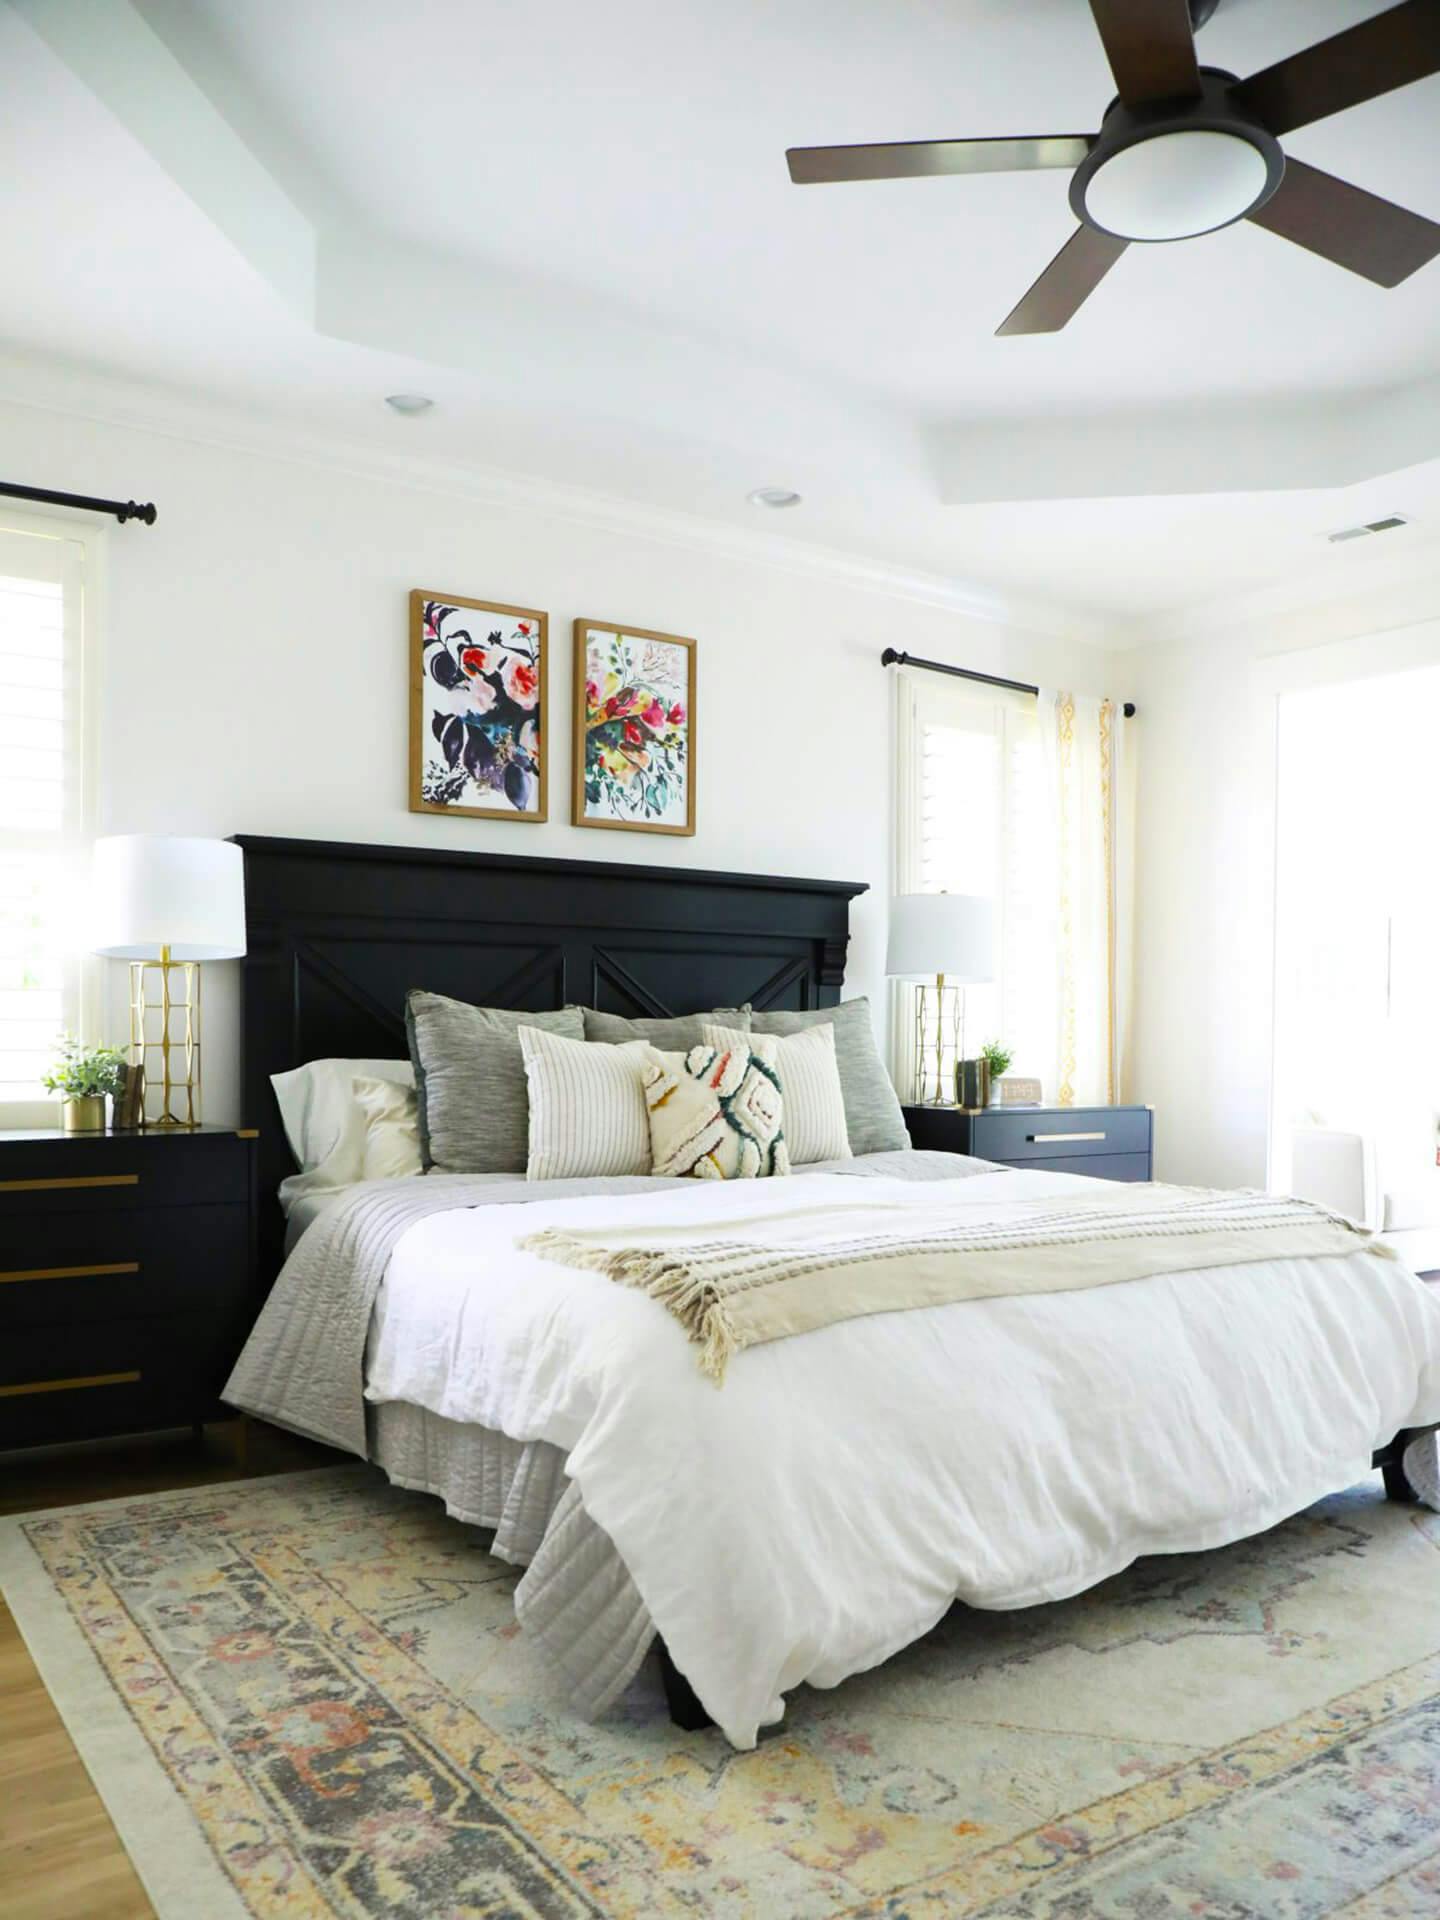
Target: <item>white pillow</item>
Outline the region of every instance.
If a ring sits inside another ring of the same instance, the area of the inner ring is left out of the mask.
[[[776,1071],[783,1101],[785,1143],[792,1166],[852,1157],[848,1138],[843,1093],[837,1065],[834,1026],[826,1022],[787,1036],[748,1033],[706,1025],[703,1037],[708,1044],[724,1048],[744,1048]]]
[[[409,1059],[382,1060],[325,1058],[271,1077],[286,1138],[301,1169],[309,1172],[334,1152],[348,1123],[353,1126],[355,1115],[354,1083],[357,1078],[383,1079],[414,1088],[414,1069]],[[358,1179],[363,1129],[354,1134],[356,1172],[352,1176]]]
[[[651,1048],[644,1039],[615,1044],[577,1040],[523,1025],[518,1030],[528,1084],[529,1116],[527,1176],[529,1180],[650,1174],[652,1166],[649,1124],[641,1072]]]
[[[415,1089],[389,1079],[360,1077],[353,1081],[354,1098],[367,1121],[363,1144],[361,1178],[365,1180],[386,1179],[421,1175],[423,1168],[418,1129],[418,1103]]]
[[[271,1076],[286,1138],[302,1171],[288,1176],[280,1184],[279,1197],[287,1214],[296,1198],[308,1193],[350,1185],[364,1178],[365,1144],[370,1120],[355,1098],[354,1084],[357,1078],[381,1080],[414,1089],[413,1067],[408,1060],[331,1059],[310,1062],[299,1068]]]

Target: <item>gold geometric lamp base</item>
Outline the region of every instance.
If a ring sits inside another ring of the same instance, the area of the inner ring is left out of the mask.
[[[171,960],[169,946],[162,946],[158,961],[132,961],[130,968],[130,1058],[141,1074],[139,1124],[143,1127],[196,1127],[200,1122],[200,963]]]

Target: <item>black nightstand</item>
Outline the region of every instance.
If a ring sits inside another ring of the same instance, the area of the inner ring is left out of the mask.
[[[0,1133],[0,1449],[234,1418],[217,1397],[258,1309],[255,1250],[256,1135],[233,1129],[204,1129],[72,1135],[54,1131]]]
[[[1080,1174],[1121,1181],[1149,1181],[1153,1175],[1153,1111],[1143,1106],[1065,1107],[1052,1106],[992,1107],[976,1112],[922,1105],[903,1108],[905,1121],[915,1147],[967,1154],[1006,1165]]]

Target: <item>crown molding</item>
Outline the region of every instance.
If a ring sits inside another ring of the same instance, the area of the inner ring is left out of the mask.
[[[760,530],[736,526],[547,478],[453,459],[380,449],[322,429],[306,427],[186,393],[26,357],[0,355],[0,403],[230,452],[347,474],[351,477],[544,516],[596,530],[657,541],[718,557],[755,564],[889,598],[933,606],[1035,638],[1106,648],[1113,646],[1115,621],[1091,611],[1015,596],[970,578],[946,576]]]
[[[1398,553],[1378,551],[1353,567],[1343,582],[1319,566],[1264,587],[1215,598],[1157,616],[1129,616],[1113,624],[1110,644],[1118,651],[1172,649],[1214,644],[1217,634],[1258,638],[1260,651],[1269,651],[1263,640],[1265,627],[1304,615],[1311,618],[1304,638],[1294,644],[1304,648],[1347,637],[1379,632],[1440,616],[1440,538],[1430,538]]]
[[[931,428],[929,441],[941,499],[949,505],[1055,500],[1061,483],[1070,499],[1098,499],[1339,490],[1431,461],[1440,447],[1440,380],[1429,374],[1394,387],[1229,399],[1083,414],[972,420]],[[1083,462],[1073,458],[1076,446],[1084,448]]]

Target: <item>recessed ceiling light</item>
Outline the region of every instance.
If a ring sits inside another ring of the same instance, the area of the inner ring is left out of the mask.
[[[788,488],[773,486],[764,486],[751,491],[747,496],[748,502],[753,505],[777,509],[793,507],[801,502],[801,495],[796,491]]]
[[[385,403],[395,412],[409,416],[418,415],[427,411],[434,405],[434,401],[428,396],[412,393],[398,393],[385,396]]]

